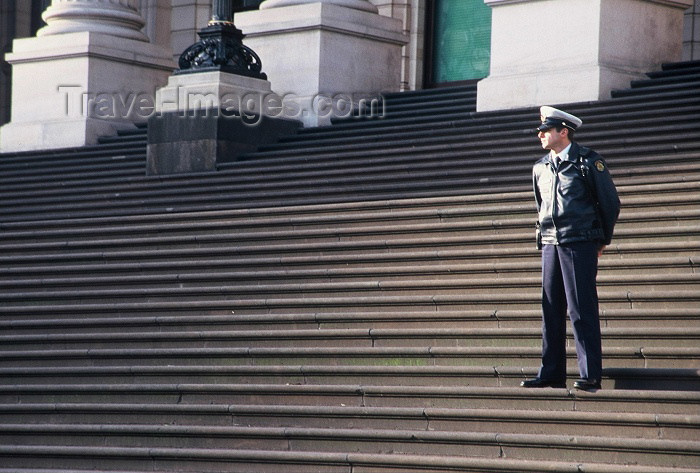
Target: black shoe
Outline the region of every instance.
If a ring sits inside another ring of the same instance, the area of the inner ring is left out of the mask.
[[[580,379],[575,381],[573,385],[576,389],[587,391],[592,391],[601,389],[601,384],[600,380],[594,379]]]
[[[566,388],[566,384],[565,380],[552,380],[537,378],[523,381],[520,384],[521,387],[530,388],[543,388],[547,387],[558,388]]]

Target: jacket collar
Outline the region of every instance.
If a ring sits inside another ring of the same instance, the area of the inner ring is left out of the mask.
[[[578,144],[576,142],[572,142],[571,147],[568,154],[567,161],[573,162],[577,162],[579,157],[580,152],[580,148]]]

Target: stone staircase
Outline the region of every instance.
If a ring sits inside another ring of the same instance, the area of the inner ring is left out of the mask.
[[[536,373],[540,358],[539,254],[534,248],[534,205],[531,190],[531,166],[543,153],[534,134],[536,109],[475,113],[473,87],[388,95],[380,118],[342,120],[327,128],[307,129],[207,174],[145,177],[146,129],[137,129],[88,148],[0,156],[0,473],[145,472],[337,473],[535,472],[690,473],[700,469],[700,63],[672,64],[602,102],[566,105],[585,120],[578,139],[607,158],[624,204],[615,240],[600,262],[599,284],[604,357],[603,390],[591,394],[568,389],[524,390],[517,384]],[[569,376],[577,377],[573,344],[569,339]]]

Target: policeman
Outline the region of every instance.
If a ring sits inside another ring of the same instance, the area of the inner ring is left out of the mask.
[[[588,391],[601,389],[602,363],[601,339],[596,281],[598,258],[611,241],[615,224],[619,214],[620,202],[606,163],[599,154],[574,142],[574,132],[582,125],[582,120],[575,116],[549,106],[540,108],[542,124],[537,128],[542,147],[551,151],[535,164],[533,170],[533,184],[538,213],[537,235],[538,246],[542,251],[542,304],[543,324],[542,362],[537,378],[522,381],[521,386],[530,388],[551,387],[566,388],[566,314],[568,310],[574,333],[580,378],[574,384],[575,388]]]

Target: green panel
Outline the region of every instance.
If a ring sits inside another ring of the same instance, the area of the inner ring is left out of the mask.
[[[485,78],[489,74],[491,31],[491,9],[481,0],[435,0],[433,68],[433,80],[437,83],[478,79]]]

